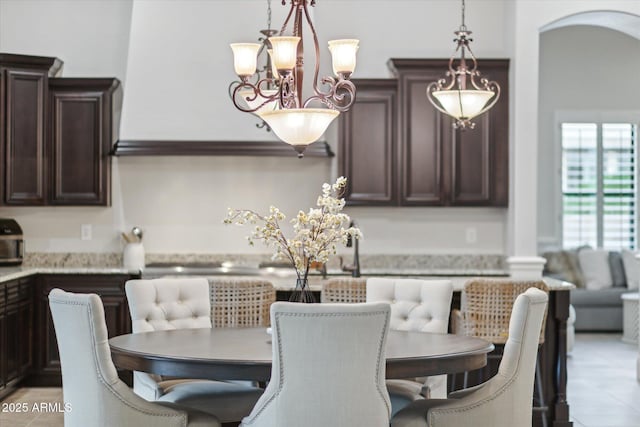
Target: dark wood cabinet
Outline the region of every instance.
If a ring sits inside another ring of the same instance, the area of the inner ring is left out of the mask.
[[[21,380],[27,377],[32,366],[33,348],[33,301],[34,279],[26,278],[0,283],[0,398],[13,390]]]
[[[400,144],[400,204],[406,206],[436,206],[446,204],[445,192],[443,176],[446,168],[443,162],[443,154],[444,141],[442,133],[444,119],[441,115],[429,102],[426,97],[426,88],[429,83],[441,77],[437,72],[430,72],[424,71],[416,73],[402,73],[398,81],[398,98],[400,102],[397,110],[400,126],[399,138]]]
[[[112,78],[53,78],[60,69],[62,62],[56,58],[39,57],[0,53],[0,163],[2,170],[0,177],[1,204],[27,206],[54,205],[73,205],[78,206],[93,205],[108,206],[110,202],[111,161],[110,156],[111,147],[117,141],[122,95],[120,81]]]
[[[480,65],[483,74],[498,82],[501,87],[501,97],[492,109],[474,120],[476,127],[472,130],[455,130],[452,126],[452,119],[436,110],[426,98],[427,85],[443,76],[449,60],[392,59],[389,64],[397,78],[381,80],[370,79],[354,80],[358,90],[357,101],[349,112],[340,117],[340,173],[352,181],[345,195],[348,205],[453,206],[508,206],[508,60],[481,60]]]
[[[61,386],[61,374],[58,347],[53,322],[48,304],[48,294],[52,289],[57,288],[76,293],[97,293],[101,298],[104,306],[106,325],[110,337],[131,332],[131,322],[124,287],[126,281],[134,277],[128,275],[41,275],[38,280],[35,297],[35,346],[37,350],[34,355],[35,365],[28,384],[38,386]]]
[[[49,80],[49,92],[51,167],[49,198],[50,203],[56,205],[110,205],[111,158],[109,154],[113,143],[117,140],[121,100],[121,91],[118,79],[99,79],[55,78]]]
[[[396,183],[396,116],[395,112],[397,83],[395,79],[362,79],[353,81],[358,89],[357,102],[353,105],[348,114],[344,114],[339,123],[341,141],[339,154],[341,174],[348,177],[345,198],[350,205],[393,205],[397,204]]]
[[[42,57],[8,54],[0,54],[0,147],[3,170],[0,186],[3,191],[2,201],[9,205],[41,205],[46,203],[46,176],[47,172],[46,157],[46,105],[49,76],[53,75],[60,69],[61,63],[57,58]]]

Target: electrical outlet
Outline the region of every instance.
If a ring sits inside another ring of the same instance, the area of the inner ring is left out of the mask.
[[[468,227],[466,230],[466,242],[469,244],[473,244],[477,242],[477,229],[474,227]]]
[[[92,240],[92,225],[90,224],[82,224],[81,227],[81,240]]]

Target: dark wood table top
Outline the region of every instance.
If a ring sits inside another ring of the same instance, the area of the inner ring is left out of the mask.
[[[226,380],[246,380],[265,381],[270,378],[272,358],[270,337],[263,328],[216,328],[210,329],[190,329],[150,332],[118,336],[109,340],[113,361],[118,368],[179,377]],[[407,378],[459,372],[476,369],[486,365],[486,355],[493,349],[493,345],[481,339],[447,334],[389,331],[386,352],[386,378]]]

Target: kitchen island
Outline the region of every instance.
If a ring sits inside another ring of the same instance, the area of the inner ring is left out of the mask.
[[[132,271],[118,267],[58,267],[44,266],[39,267],[24,267],[0,268],[0,320],[5,319],[0,324],[11,328],[10,332],[0,333],[5,341],[0,346],[0,360],[8,366],[6,378],[0,379],[0,397],[7,394],[14,388],[20,385],[56,386],[61,384],[57,346],[47,302],[47,294],[54,286],[73,292],[91,292],[99,294],[104,301],[109,337],[131,332],[129,313],[123,286],[127,280],[146,276],[144,271]],[[569,426],[569,406],[566,399],[567,372],[566,367],[566,330],[569,313],[569,291],[573,288],[572,284],[545,277],[550,293],[544,343],[541,347],[539,356],[548,424],[555,426]],[[424,279],[447,279],[452,281],[454,289],[453,308],[459,308],[461,292],[466,281],[474,277],[504,279],[508,277],[505,271],[498,269],[485,270],[474,268],[449,269],[439,268],[406,268],[398,269],[377,267],[363,270],[363,279],[376,276]],[[279,299],[287,300],[287,293],[294,289],[296,276],[293,269],[273,268],[260,269],[260,275],[246,273],[255,273],[256,269],[243,269],[244,274],[232,275],[232,268],[224,274],[203,275],[212,281],[216,278],[233,279],[254,279],[258,277],[273,283]],[[328,279],[349,277],[338,269],[329,269],[325,277],[316,271],[310,277],[310,285],[318,300],[322,286]],[[487,376],[494,374],[499,359],[488,366]],[[534,425],[541,425],[541,416],[534,412]],[[19,302],[13,296],[19,294]]]

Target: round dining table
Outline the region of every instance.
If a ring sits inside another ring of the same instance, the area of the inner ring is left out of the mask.
[[[264,328],[215,328],[211,329],[188,329],[155,331],[117,336],[109,340],[113,362],[120,369],[131,370],[176,377],[222,380],[243,380],[268,381],[271,375],[272,355],[271,337]],[[485,366],[487,362],[487,354],[493,350],[493,345],[482,339],[457,335],[401,331],[389,331],[386,347],[386,378],[409,378],[470,371]]]

